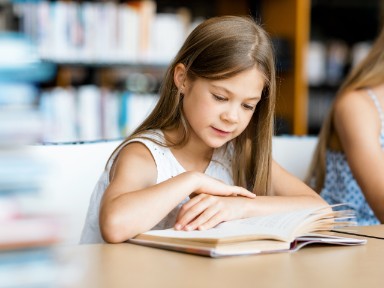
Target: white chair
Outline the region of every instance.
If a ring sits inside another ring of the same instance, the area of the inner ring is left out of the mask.
[[[28,146],[28,152],[47,167],[46,172],[40,193],[40,199],[44,210],[62,215],[65,220],[65,228],[64,243],[78,244],[88,207],[90,196],[99,177],[102,173],[105,165],[110,155],[120,143],[120,141],[110,141],[106,142],[102,142],[82,144],[48,145]]]
[[[284,168],[291,173],[303,181],[306,176],[317,142],[317,137],[313,136],[277,136],[273,138],[273,143],[272,152],[274,160],[280,164]]]

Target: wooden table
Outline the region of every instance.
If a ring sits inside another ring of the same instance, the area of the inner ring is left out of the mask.
[[[282,253],[215,259],[129,244],[82,245],[62,248],[68,251],[67,255],[72,254],[74,258],[78,259],[78,265],[82,270],[82,276],[72,287],[172,287],[198,288],[203,287],[217,288],[234,287],[287,287],[304,288],[331,287],[371,287],[383,287],[384,240],[362,236],[350,236],[356,238],[367,238],[367,245],[357,246],[307,246],[294,253]],[[384,225],[356,228],[354,232],[380,235],[384,230]]]
[[[384,225],[373,225],[371,226],[367,226],[349,227],[345,228],[335,229],[335,231],[342,232],[345,234],[354,235],[367,236],[365,237],[372,238],[383,239],[384,241]],[[384,283],[383,286],[384,288]]]

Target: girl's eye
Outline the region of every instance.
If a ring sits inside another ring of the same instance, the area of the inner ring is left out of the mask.
[[[224,101],[227,99],[225,98],[224,97],[213,94],[212,94],[215,100],[220,101]]]
[[[243,104],[243,106],[245,109],[253,111],[255,108],[256,107],[248,104]]]

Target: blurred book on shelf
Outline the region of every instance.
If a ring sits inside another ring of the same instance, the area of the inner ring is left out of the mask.
[[[41,130],[42,121],[37,103],[38,89],[34,83],[40,82],[53,77],[55,70],[55,65],[42,62],[37,58],[36,48],[28,38],[19,33],[0,33],[0,133],[0,145],[11,145],[31,143],[41,140]]]
[[[368,53],[372,44],[371,42],[367,41],[358,42],[348,46],[346,42],[339,39],[332,39],[334,40],[322,41],[314,40],[309,43],[307,58],[307,74],[309,89],[308,114],[308,134],[317,135],[336,95],[339,88],[351,69],[360,63]]]
[[[158,95],[153,93],[137,92],[130,91],[125,89],[121,90],[117,90],[100,87],[93,85],[84,85],[74,88],[74,87],[46,89],[41,95],[40,102],[40,109],[43,120],[42,143],[54,143],[103,140],[110,139],[123,138],[133,131],[145,118],[152,111],[158,100]]]
[[[48,175],[49,167],[30,155],[25,149],[27,145],[41,141],[43,129],[42,118],[38,105],[37,83],[53,77],[55,69],[52,65],[40,61],[36,56],[36,48],[28,38],[21,34],[15,33],[1,33],[0,38],[0,280],[0,287],[56,287],[56,281],[61,272],[60,266],[56,256],[55,248],[60,242],[65,232],[64,218],[47,209],[49,206],[40,195],[40,191],[43,179]]]
[[[54,64],[46,62],[40,60],[35,42],[31,38],[20,32],[0,32],[0,82],[21,83],[33,83],[44,81],[52,77],[56,71],[56,67]]]
[[[95,63],[167,63],[175,56],[178,49],[189,31],[191,26],[197,24],[191,22],[190,12],[186,8],[170,13],[157,13],[157,1],[147,0],[145,1],[125,1],[121,2],[107,1],[19,1],[14,4],[16,14],[20,21],[20,29],[37,44],[39,57],[43,59],[48,59],[55,62]]]
[[[28,142],[35,142],[41,139],[42,120],[36,104],[37,90],[31,85],[23,83],[6,83],[0,80],[0,141],[1,145],[7,145],[24,144]]]

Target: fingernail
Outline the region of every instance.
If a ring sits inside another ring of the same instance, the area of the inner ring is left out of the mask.
[[[182,226],[181,224],[176,224],[174,228],[177,230],[181,230]]]

